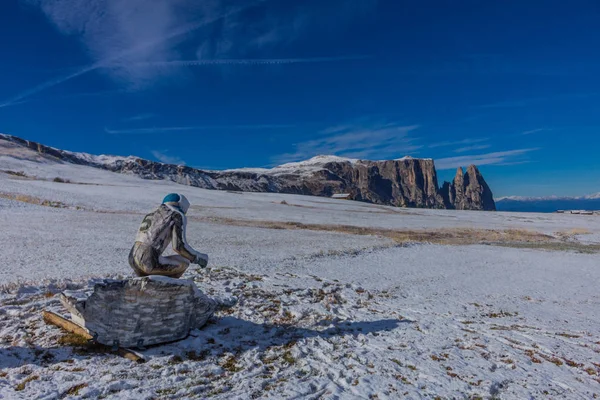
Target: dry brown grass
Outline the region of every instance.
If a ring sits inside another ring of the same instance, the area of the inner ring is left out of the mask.
[[[552,251],[571,251],[583,253],[600,253],[600,245],[587,245],[576,242],[567,242],[560,238],[530,230],[520,229],[509,229],[503,230],[464,228],[444,228],[433,230],[426,230],[404,229],[396,230],[381,228],[362,227],[349,225],[317,224],[311,224],[295,222],[233,219],[221,217],[189,217],[194,220],[224,225],[270,229],[323,231],[359,235],[368,235],[388,238],[399,244],[422,243],[445,245],[470,245],[481,244],[517,248]]]
[[[39,380],[39,376],[32,375],[23,380],[23,381],[15,386],[14,390],[17,391],[23,391],[28,383],[33,381],[35,380]]]
[[[30,178],[34,178],[24,173],[26,172],[20,171],[4,170],[0,170],[0,172],[19,178],[29,179]]]
[[[4,193],[0,193],[0,198],[3,198],[16,201],[37,205],[58,208],[71,208],[66,204],[61,202],[38,198],[33,196],[26,195],[20,194]]]
[[[272,229],[325,231],[358,235],[369,235],[389,238],[399,243],[409,243],[413,242],[454,245],[510,243],[540,243],[556,241],[554,237],[534,231],[513,229],[503,230],[463,228],[445,228],[433,230],[422,230],[408,229],[396,230],[381,228],[362,227],[349,225],[315,224],[296,222],[253,220],[246,220],[216,217],[203,218],[191,217],[192,219],[226,225]]]
[[[65,391],[61,397],[61,398],[65,398],[71,396],[78,396],[81,389],[88,387],[88,383],[83,383],[70,387],[66,392]]]
[[[573,228],[568,230],[556,232],[556,236],[564,240],[568,240],[572,239],[576,236],[581,235],[588,235],[592,233],[592,232],[585,228]]]

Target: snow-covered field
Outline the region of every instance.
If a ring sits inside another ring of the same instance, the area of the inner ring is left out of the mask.
[[[600,394],[600,216],[499,213],[404,209],[304,196],[209,191],[66,164],[54,164],[25,151],[11,158],[0,151],[0,172],[0,191],[0,398],[112,398],[123,399],[180,398],[367,399],[371,398],[458,399],[597,398]],[[190,269],[183,278],[195,280],[203,291],[216,296],[238,295],[240,302],[233,310],[217,315],[210,324],[183,341],[143,351],[148,361],[142,365],[90,348],[72,347],[59,329],[44,324],[40,314],[43,309],[66,313],[55,296],[62,288],[86,288],[99,278],[131,275],[126,256],[143,215],[158,205],[166,192],[182,192],[193,202],[187,236],[192,245],[211,256],[207,270]],[[517,242],[448,245],[400,241],[380,232],[407,231],[437,232],[468,229],[475,235],[481,230],[538,232],[555,237],[545,251]],[[344,233],[349,225],[366,229],[361,235]],[[57,176],[73,183],[52,182]]]

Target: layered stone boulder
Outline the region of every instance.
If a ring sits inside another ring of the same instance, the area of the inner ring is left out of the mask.
[[[72,321],[84,328],[93,336],[95,341],[105,345],[125,347],[140,347],[179,340],[188,336],[190,331],[202,327],[217,309],[224,306],[223,302],[209,298],[200,291],[193,281],[157,276],[121,280],[106,280],[95,285],[92,292],[63,292],[60,297],[62,303],[71,313]]]

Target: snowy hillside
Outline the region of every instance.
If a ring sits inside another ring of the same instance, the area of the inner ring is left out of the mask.
[[[0,399],[41,398],[173,399],[186,398],[245,399],[251,398],[292,399],[503,398],[592,399],[600,395],[600,297],[599,293],[600,217],[590,216],[478,212],[402,208],[300,195],[207,190],[41,158],[36,153],[24,150],[0,156],[0,359]],[[193,246],[211,256],[207,270],[190,269],[183,278],[195,280],[201,289],[214,296],[238,295],[240,302],[231,312],[219,314],[210,324],[183,341],[144,350],[147,362],[143,365],[72,342],[63,332],[42,322],[42,309],[65,313],[55,295],[64,288],[89,289],[97,279],[132,275],[126,258],[141,220],[169,192],[182,192],[191,200],[187,237]]]
[[[373,161],[352,159],[333,156],[317,156],[305,161],[285,164],[270,169],[251,168],[216,171],[202,170],[182,165],[168,164],[132,157],[98,156],[61,150],[35,142],[8,135],[0,135],[0,155],[12,156],[29,151],[29,157],[44,161],[82,165],[130,175],[135,175],[148,180],[164,180],[205,189],[296,194],[330,197],[335,194],[346,193],[350,199],[378,204],[405,207],[494,211],[495,206],[491,190],[475,165],[469,166],[466,173],[459,169],[454,181],[439,186],[434,161],[430,159],[416,159],[409,156],[394,160]]]

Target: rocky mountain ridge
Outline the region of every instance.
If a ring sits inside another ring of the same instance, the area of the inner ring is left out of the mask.
[[[99,156],[56,149],[39,143],[8,135],[0,135],[0,139],[34,151],[43,156],[54,160],[103,169],[118,173],[131,173],[146,179],[161,179],[207,189],[258,192],[271,192],[323,196],[329,197],[334,194],[347,193],[350,199],[392,206],[468,210],[496,210],[491,190],[474,164],[464,172],[460,167],[453,182],[446,182],[440,189],[433,159],[418,159],[407,157],[395,160],[373,161],[349,159],[333,156],[318,156],[303,162],[285,164],[271,169],[244,169],[217,171],[201,170],[186,166],[160,163],[136,157]]]

